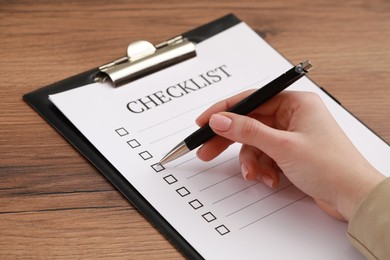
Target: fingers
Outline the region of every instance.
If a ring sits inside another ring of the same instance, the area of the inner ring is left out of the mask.
[[[279,165],[282,169],[291,164],[291,155],[295,155],[299,147],[300,137],[299,131],[303,129],[310,129],[311,126],[304,125],[305,122],[299,120],[307,118],[307,112],[308,108],[304,106],[308,101],[313,99],[312,94],[302,92],[284,91],[261,106],[247,116],[238,115],[233,113],[225,112],[220,112],[228,110],[247,96],[254,92],[254,90],[248,90],[225,100],[219,102],[212,106],[198,117],[196,121],[200,126],[208,123],[217,136],[203,145],[198,151],[197,155],[201,160],[208,161],[213,159],[234,142],[238,142],[244,144],[240,154],[241,168],[244,178],[248,180],[258,179],[271,187],[276,187],[279,182],[279,174],[280,170]],[[315,106],[309,106],[309,111],[310,109]]]
[[[248,117],[226,112],[223,112],[219,114],[215,114],[210,118],[209,125],[216,134],[232,141],[253,146],[264,152],[276,161],[280,160],[284,149],[288,149],[288,142],[290,142],[290,133],[272,128],[254,119]],[[279,148],[283,146],[283,150]]]
[[[281,100],[286,96],[293,95],[292,92],[287,92],[278,95],[266,103],[249,116],[256,120],[261,122],[266,125],[273,127],[276,125],[275,116],[276,111],[280,108]],[[229,98],[221,101],[215,104],[208,109],[204,112],[196,119],[196,123],[200,126],[202,126],[208,123],[212,115],[220,112],[228,110],[234,106],[237,103],[255,91],[256,90],[248,90],[243,92]],[[198,150],[197,155],[199,159],[206,161],[212,160],[217,156],[235,141],[242,142],[237,139],[229,139],[229,137],[226,139],[219,137],[215,137],[206,143]],[[249,139],[247,143],[252,143]]]
[[[248,128],[248,123],[237,122],[239,123],[233,127],[233,119],[220,114],[214,114],[209,123],[213,130],[217,129],[220,131],[224,131],[225,136],[217,136],[203,145],[197,152],[198,158],[205,161],[209,161],[217,156],[235,141],[239,142],[244,144],[240,152],[240,159],[241,169],[243,176],[246,180],[251,180],[258,179],[270,187],[275,188],[279,182],[279,175],[272,159],[254,144],[256,144],[255,140],[260,138],[263,139],[273,139],[264,135],[263,137],[255,136],[263,130],[256,130],[256,127],[250,126],[247,134],[244,138],[239,134],[246,131],[242,129]],[[228,116],[233,116],[235,121],[240,121],[240,119],[249,120],[254,124],[260,124],[260,126],[273,131],[279,131],[262,124],[254,119],[227,113],[230,115]],[[271,144],[270,145],[274,150],[277,146]],[[237,129],[242,128],[241,130]]]
[[[262,152],[258,149],[252,146],[248,145],[242,145],[239,156],[242,174],[245,180],[255,180],[260,173],[259,157],[262,155]]]
[[[205,161],[209,161],[215,158],[231,145],[234,142],[220,136],[216,136],[201,146],[197,151],[197,157],[201,160]]]
[[[257,179],[261,181],[271,188],[275,188],[279,185],[280,179],[278,171],[276,169],[274,162],[270,157],[263,153],[259,160],[260,170],[260,172],[257,178]]]
[[[273,160],[267,155],[255,147],[247,145],[243,145],[240,152],[240,159],[241,169],[244,179],[248,180],[252,180],[257,179],[273,189],[278,186],[280,180],[278,171],[278,167],[276,167]]]

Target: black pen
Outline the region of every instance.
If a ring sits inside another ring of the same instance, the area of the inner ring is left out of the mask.
[[[227,111],[230,112],[242,115],[246,115],[266,102],[299,79],[312,69],[312,64],[307,60],[295,66],[280,76],[256,91],[232,107],[232,108]],[[178,158],[198,147],[216,135],[208,124],[207,124],[190,135],[176,146],[159,161],[161,165],[165,164]]]

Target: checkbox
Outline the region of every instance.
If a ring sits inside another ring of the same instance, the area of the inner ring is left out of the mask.
[[[184,187],[182,187],[176,190],[176,192],[182,197],[184,197],[190,194],[190,192]]]
[[[122,127],[123,128],[119,128],[115,130],[119,136],[125,136],[125,135],[129,134],[127,130],[126,129]]]
[[[226,227],[225,225],[221,225],[215,228],[218,232],[220,235],[224,235],[230,232],[231,231],[227,228]]]
[[[145,160],[147,160],[153,157],[152,156],[148,151],[144,151],[138,154],[142,157],[140,158],[143,158]]]
[[[211,212],[210,212],[208,212],[202,215],[202,216],[207,222],[211,222],[217,219],[216,218]]]
[[[150,166],[157,172],[163,171],[165,169],[161,164],[157,163]]]
[[[178,181],[177,180],[173,175],[167,175],[169,176],[165,176],[164,179],[167,183],[171,185],[172,184]]]
[[[204,206],[203,205],[199,200],[195,199],[195,200],[189,202],[189,203],[195,210],[200,208]]]
[[[127,141],[127,142],[131,148],[135,148],[140,146],[139,142],[135,139],[131,139],[133,140]]]

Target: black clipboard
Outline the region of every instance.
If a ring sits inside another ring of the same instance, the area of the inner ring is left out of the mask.
[[[59,132],[107,178],[136,208],[156,227],[187,257],[193,259],[204,259],[160,214],[152,205],[147,202],[144,198],[112,165],[82,134],[48,99],[49,95],[61,92],[96,82],[97,78],[100,80],[106,80],[101,75],[101,67],[90,70],[39,89],[24,95],[23,99],[34,109],[51,125]],[[182,34],[181,37],[187,39],[192,42],[198,43],[215,35],[241,22],[236,16],[230,14],[221,18]],[[160,68],[153,68],[145,73],[152,73]],[[132,80],[143,76],[141,74],[137,74]],[[165,63],[165,67],[171,65]]]
[[[110,74],[110,72],[102,74],[102,68],[112,67],[118,65],[123,65],[123,58],[114,61],[105,65],[90,70],[53,84],[39,89],[29,93],[23,96],[24,100],[34,109],[50,124],[59,132],[107,178],[129,201],[183,253],[187,257],[191,259],[203,259],[203,257],[184,239],[180,233],[176,231],[152,205],[124,178],[120,172],[115,169],[112,165],[56,107],[49,101],[48,96],[85,85],[110,78],[114,85],[119,85],[131,80],[139,78],[143,76],[179,62],[195,55],[186,53],[184,58],[177,59],[173,62],[164,63],[162,67],[153,67],[141,73],[136,73],[130,77],[126,77],[123,81]],[[186,39],[194,43],[198,43],[238,24],[242,21],[231,13],[221,18],[180,35],[178,39]],[[329,96],[337,103],[341,106],[340,102],[331,95],[323,88],[319,87],[325,94]],[[369,129],[367,126],[346,109],[342,107],[348,112]],[[383,139],[370,129],[370,131],[387,144]],[[167,43],[163,43],[164,47]]]

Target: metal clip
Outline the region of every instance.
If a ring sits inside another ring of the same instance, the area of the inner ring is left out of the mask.
[[[130,44],[127,49],[127,56],[118,59],[99,67],[100,72],[95,78],[95,82],[103,82],[109,79],[113,82],[114,86],[119,86],[144,76],[180,62],[196,56],[195,44],[181,36],[179,36],[158,44],[155,46],[147,41],[137,41]]]

